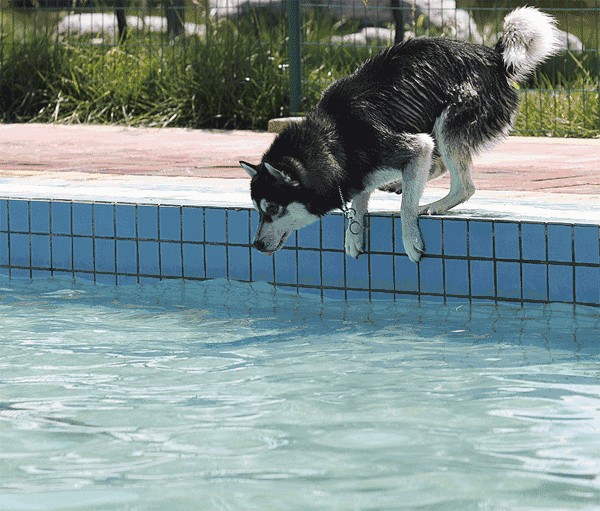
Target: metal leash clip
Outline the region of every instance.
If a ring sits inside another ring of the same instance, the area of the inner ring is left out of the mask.
[[[338,189],[341,201],[341,206],[340,208],[345,218],[349,223],[348,229],[351,234],[356,235],[360,234],[362,230],[362,226],[358,220],[356,220],[356,211],[354,208],[348,207],[340,187],[338,185]]]

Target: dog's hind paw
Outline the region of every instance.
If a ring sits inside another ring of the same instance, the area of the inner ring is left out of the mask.
[[[400,180],[393,182],[380,187],[379,190],[392,193],[401,194],[402,192],[402,182],[403,181]]]
[[[421,236],[418,232],[415,234],[407,236],[403,236],[403,244],[407,255],[412,262],[418,263],[420,260],[424,252],[424,244]]]

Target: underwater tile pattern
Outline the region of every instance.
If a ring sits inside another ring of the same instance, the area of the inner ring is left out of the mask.
[[[140,284],[161,279],[182,279],[199,280],[215,278],[268,282],[280,287],[335,298],[394,299],[399,296],[427,297],[445,301],[480,300],[522,302],[561,302],[600,306],[600,226],[594,225],[524,222],[475,218],[428,217],[419,219],[426,246],[426,253],[419,265],[412,263],[405,254],[402,244],[402,228],[399,216],[390,214],[371,214],[366,220],[370,228],[365,240],[366,251],[357,261],[344,254],[344,217],[339,214],[332,214],[291,236],[283,249],[269,257],[254,250],[251,245],[258,219],[255,210],[232,208],[12,199],[0,199],[0,274],[18,278],[32,278],[59,275],[118,285]]]

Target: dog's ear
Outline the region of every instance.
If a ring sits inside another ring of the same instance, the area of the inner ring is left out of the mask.
[[[300,187],[300,182],[295,179],[288,173],[277,169],[267,162],[264,162],[265,167],[270,174],[278,181],[292,187]]]
[[[256,165],[253,165],[244,161],[239,161],[239,163],[243,169],[247,172],[250,177],[253,178],[258,174],[258,168],[260,168]]]

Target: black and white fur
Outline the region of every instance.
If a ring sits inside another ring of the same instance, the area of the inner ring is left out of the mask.
[[[356,258],[363,250],[364,231],[362,224],[371,192],[380,188],[402,192],[401,214],[403,244],[411,261],[420,261],[424,246],[418,225],[418,213],[439,214],[467,200],[476,190],[471,178],[472,157],[479,151],[507,134],[512,125],[518,106],[518,96],[514,84],[530,75],[537,65],[556,51],[557,32],[553,18],[531,7],[517,8],[506,16],[502,34],[494,48],[441,38],[411,39],[387,49],[365,63],[352,75],[334,82],[323,94],[315,109],[300,122],[291,124],[275,139],[259,165],[239,162],[252,178],[250,195],[261,217],[253,246],[268,254],[280,249],[291,233],[350,201],[361,227],[346,230],[345,252]],[[451,174],[451,186],[447,196],[431,204],[418,207],[426,181],[447,171]]]

